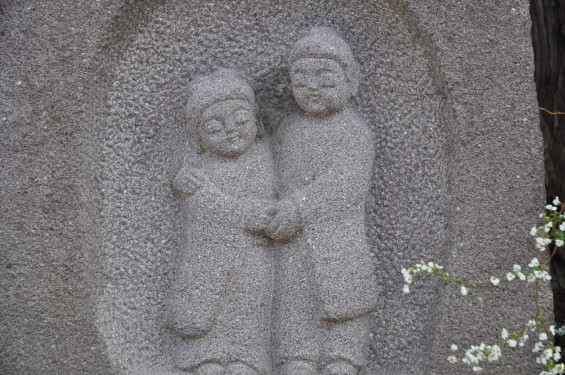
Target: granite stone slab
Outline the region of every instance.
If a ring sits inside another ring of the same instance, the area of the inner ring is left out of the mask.
[[[191,81],[221,68],[236,70],[251,84],[266,142],[274,142],[279,127],[296,105],[292,92],[289,56],[294,45],[314,27],[328,27],[346,42],[359,66],[360,79],[357,95],[349,102],[370,131],[373,159],[364,210],[364,231],[375,280],[376,306],[367,314],[369,346],[362,374],[452,374],[460,370],[446,362],[450,342],[466,345],[494,340],[502,327],[517,327],[530,317],[522,301],[532,301],[531,289],[491,289],[463,298],[438,283],[424,281],[404,296],[400,268],[423,259],[436,261],[469,278],[505,273],[513,264],[529,262],[533,246],[527,235],[543,202],[543,150],[537,121],[528,4],[519,1],[467,2],[447,0],[315,1],[71,1],[5,1],[0,4],[0,98],[2,201],[0,297],[0,372],[10,374],[136,374],[151,368],[165,368],[173,363],[178,337],[170,328],[170,296],[178,276],[179,250],[187,240],[186,217],[172,183],[178,171],[178,151],[191,136],[187,131]],[[537,371],[526,350],[483,372],[487,374],[518,375]],[[347,234],[333,231],[317,237],[341,241]],[[264,282],[268,291],[268,275],[253,272],[249,281]],[[215,226],[204,238],[213,240]]]

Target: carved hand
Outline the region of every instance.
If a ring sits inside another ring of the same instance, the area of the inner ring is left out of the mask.
[[[276,205],[263,202],[253,202],[248,206],[244,215],[244,226],[247,231],[255,235],[265,236],[269,225],[277,211]]]
[[[299,233],[303,226],[302,219],[297,205],[292,200],[286,200],[278,203],[276,213],[270,222],[266,232],[269,237],[278,241],[287,241],[292,239]]]
[[[186,194],[191,195],[208,183],[208,181],[204,173],[199,170],[195,168],[182,168],[179,172],[173,181],[173,187],[178,190]]]

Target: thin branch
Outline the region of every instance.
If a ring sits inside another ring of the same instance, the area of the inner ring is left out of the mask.
[[[539,107],[540,110],[547,113],[551,115],[565,115],[565,112],[553,112],[545,108],[541,107]]]

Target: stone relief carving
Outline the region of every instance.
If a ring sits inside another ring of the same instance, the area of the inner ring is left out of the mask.
[[[376,306],[376,282],[365,231],[365,200],[368,193],[374,156],[370,131],[351,103],[359,84],[359,71],[349,45],[330,28],[314,28],[292,47],[289,61],[293,95],[298,107],[280,123],[270,143],[258,136],[258,124],[254,93],[249,84],[234,71],[224,70],[194,80],[188,107],[193,136],[200,150],[184,160],[173,182],[183,214],[185,236],[169,301],[169,325],[179,341],[174,354],[176,369],[197,375],[218,374],[344,375],[359,374],[364,367],[369,338],[368,315]]]
[[[193,134],[198,141],[199,153],[185,161],[173,182],[175,188],[180,194],[186,234],[180,257],[179,267],[170,298],[170,326],[182,340],[175,353],[176,367],[199,374],[270,374],[270,326],[273,290],[273,251],[260,240],[264,218],[253,216],[255,207],[262,208],[274,201],[275,182],[272,158],[265,142],[256,138],[257,128],[254,93],[250,86],[233,71],[220,71],[210,76],[202,77],[194,83],[188,110],[191,118]]]
[[[294,45],[290,54],[290,71],[293,94],[300,109],[283,120],[275,136],[274,153],[280,198],[275,215],[266,232],[276,239],[290,239],[275,251],[277,258],[277,292],[275,317],[276,351],[277,359],[282,366],[281,374],[316,374],[319,366],[324,374],[356,374],[363,367],[368,337],[367,315],[376,304],[374,272],[366,238],[364,206],[370,183],[373,159],[373,148],[369,129],[354,109],[350,101],[357,91],[359,76],[358,68],[349,46],[330,29],[316,28]],[[292,220],[299,220],[303,231],[290,241],[294,228]]]

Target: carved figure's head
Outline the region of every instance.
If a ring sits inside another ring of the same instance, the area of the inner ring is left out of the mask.
[[[245,154],[253,144],[257,133],[257,127],[255,97],[253,90],[247,81],[236,72],[232,70],[223,69],[206,76],[198,77],[191,83],[192,93],[188,103],[188,113],[192,121],[193,130],[202,151],[226,158],[234,158]]]
[[[315,27],[306,36],[295,43],[290,54],[290,71],[293,94],[297,103],[307,115],[324,116],[342,110],[350,99],[357,94],[359,82],[359,68],[347,43],[330,28]]]

